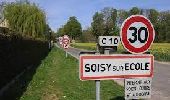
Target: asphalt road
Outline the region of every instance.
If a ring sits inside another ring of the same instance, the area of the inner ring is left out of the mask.
[[[170,100],[170,63],[167,63],[155,61],[154,64],[154,76],[152,82],[152,94],[151,99],[148,100]],[[83,51],[87,51],[88,50],[83,50],[77,49],[70,47],[72,48],[67,49],[67,52],[74,57],[78,59],[79,59],[79,53]],[[113,80],[115,81],[119,84],[123,86],[124,85],[124,81],[122,79],[120,80]]]

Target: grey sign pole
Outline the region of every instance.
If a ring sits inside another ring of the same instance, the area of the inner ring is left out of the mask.
[[[95,80],[96,86],[96,100],[100,100],[100,80]],[[104,54],[109,54],[110,49],[106,49],[104,52]],[[98,53],[98,48],[97,51]]]
[[[110,48],[106,48],[104,51],[104,54],[109,55]]]
[[[100,100],[100,80],[95,80],[96,86],[96,100]]]
[[[96,100],[100,100],[100,80],[95,80],[96,88]],[[98,45],[96,45],[96,54],[100,54],[99,51]]]

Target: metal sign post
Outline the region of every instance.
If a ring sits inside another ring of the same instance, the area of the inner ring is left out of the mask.
[[[100,80],[95,80],[96,88],[96,100],[100,100]],[[98,52],[99,50],[100,49],[96,46],[97,47],[96,50]],[[98,53],[96,53],[96,54],[100,54]]]
[[[104,51],[104,54],[109,55],[110,48],[106,48]]]
[[[96,100],[100,100],[100,80],[95,80],[96,86]],[[104,52],[104,54],[109,54],[109,49],[106,49]]]
[[[100,80],[95,80],[96,86],[96,100],[100,100]]]

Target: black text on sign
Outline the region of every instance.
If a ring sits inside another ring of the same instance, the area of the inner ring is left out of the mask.
[[[99,36],[99,45],[102,46],[118,46],[118,45],[120,42],[120,37],[118,36]]]
[[[125,99],[144,99],[151,98],[151,88],[152,78],[141,78],[137,79],[125,79],[125,88],[124,86],[125,90]]]

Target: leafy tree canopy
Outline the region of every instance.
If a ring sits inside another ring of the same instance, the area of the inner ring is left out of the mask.
[[[23,36],[27,36],[35,38],[44,37],[44,33],[46,32],[46,17],[45,12],[36,5],[36,4],[28,2],[27,0],[22,0],[24,1],[18,1],[11,3],[7,4],[4,10],[4,15],[6,19],[7,19],[11,30],[12,30],[22,35]]]

